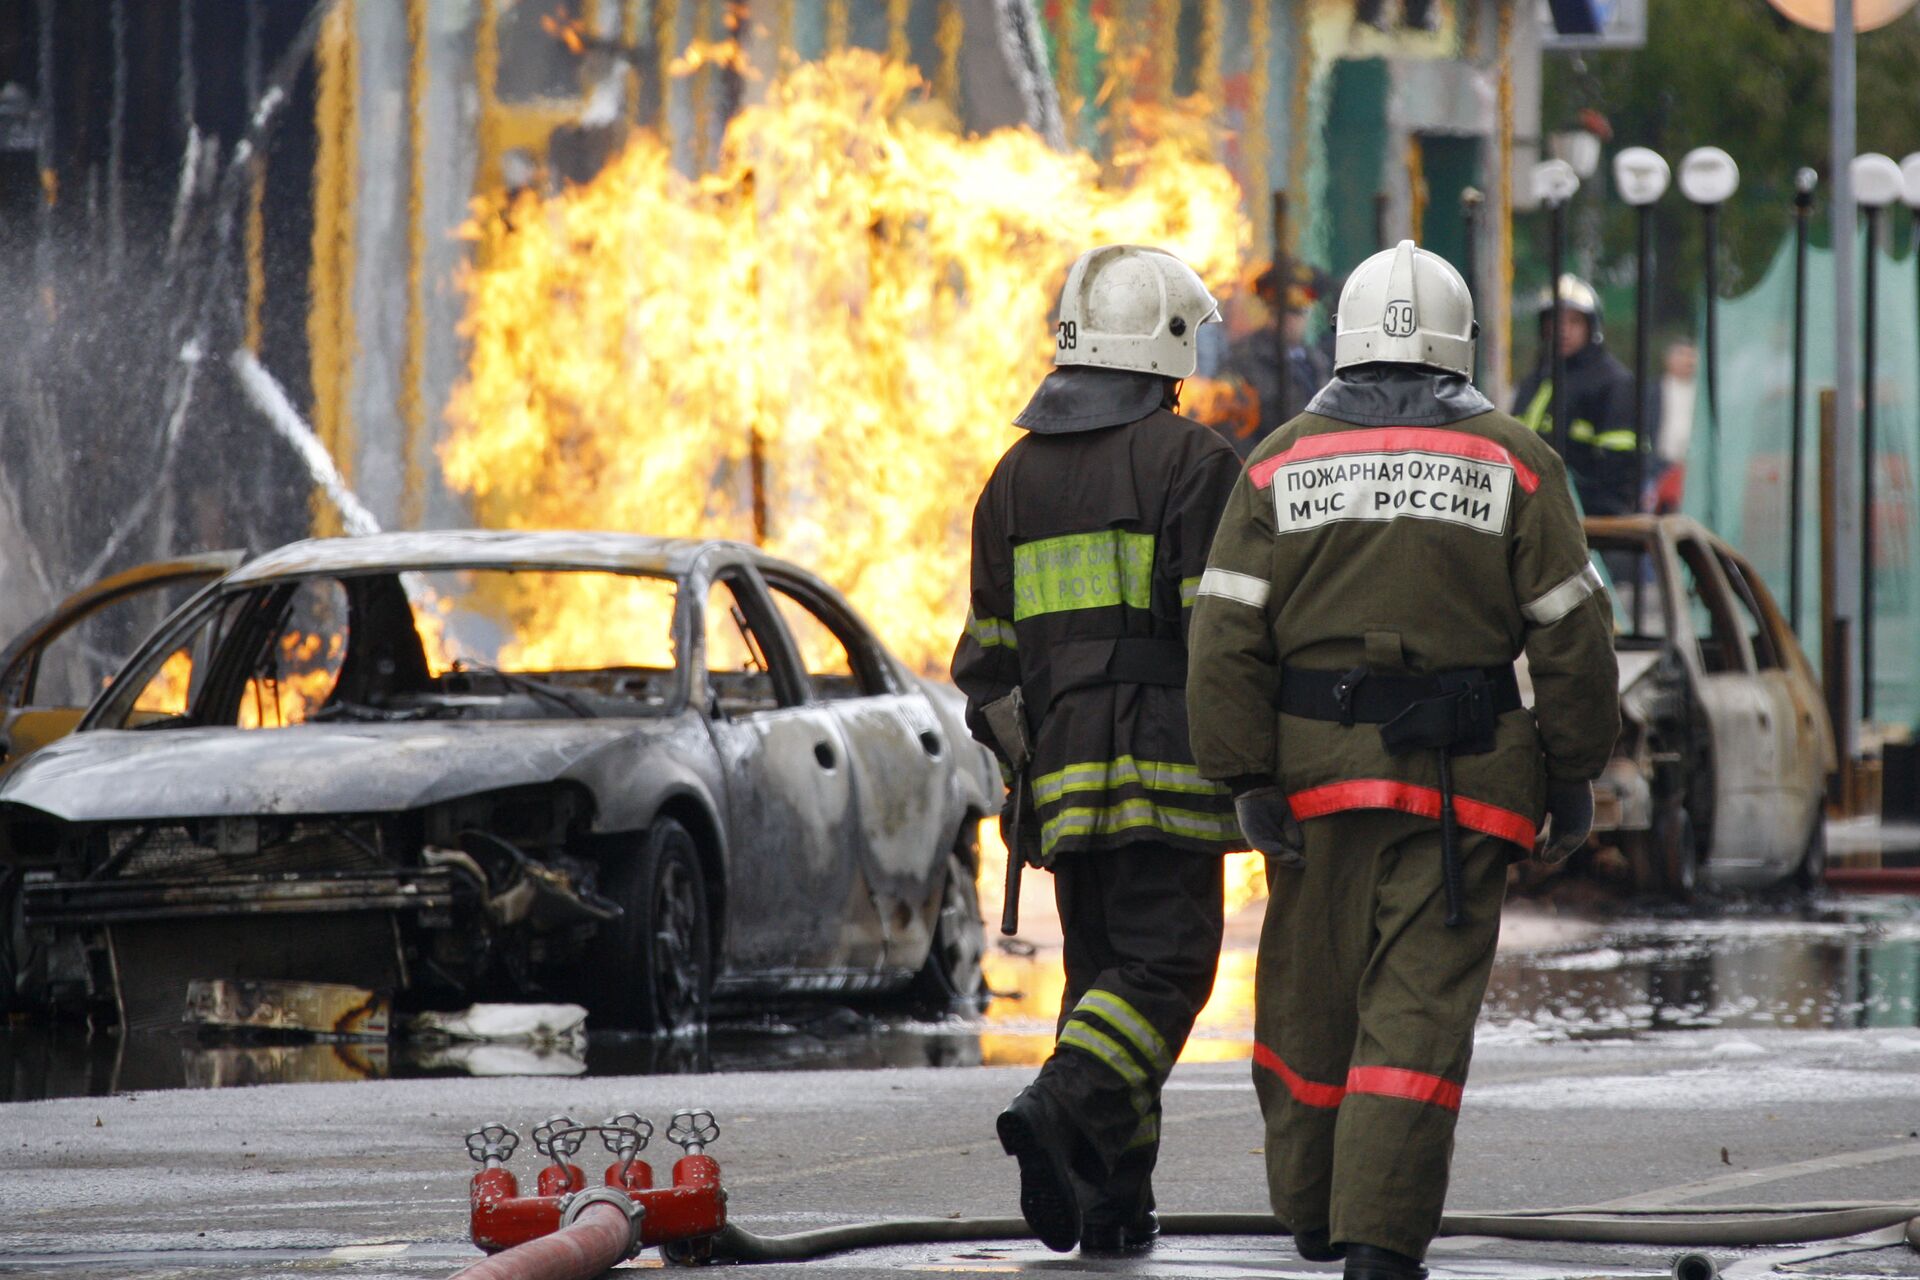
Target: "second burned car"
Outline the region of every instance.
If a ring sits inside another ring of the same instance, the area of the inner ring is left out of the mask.
[[[977,820],[999,809],[1000,785],[987,754],[967,736],[953,691],[921,680],[890,654],[838,593],[804,570],[736,544],[604,534],[440,532],[298,542],[241,566],[161,625],[67,737],[25,758],[0,786],[0,988],[14,1004],[114,1009],[127,1027],[175,1024],[192,979],[332,981],[397,991],[405,1003],[433,1005],[536,992],[580,999],[602,1024],[668,1029],[699,1022],[712,998],[911,990],[958,1003],[978,999],[983,934],[974,889]]]

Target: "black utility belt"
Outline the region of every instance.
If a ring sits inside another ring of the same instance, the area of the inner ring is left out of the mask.
[[[1184,688],[1187,674],[1186,646],[1178,640],[1128,637],[1059,641],[1047,649],[1048,660],[1023,678],[1022,683],[1028,714],[1037,721],[1059,696],[1073,690],[1104,685],[1143,685]]]
[[[1492,749],[1496,718],[1522,706],[1515,670],[1508,666],[1460,669],[1429,674],[1382,673],[1363,666],[1343,672],[1284,667],[1281,674],[1279,708],[1285,714],[1346,725],[1373,724],[1382,726],[1382,739],[1389,753],[1397,755],[1420,748],[1450,749],[1453,754],[1475,754]]]

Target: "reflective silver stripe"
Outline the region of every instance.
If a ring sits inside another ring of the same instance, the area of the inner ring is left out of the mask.
[[[1270,596],[1271,584],[1267,580],[1254,576],[1217,568],[1209,568],[1203,573],[1197,594],[1215,596],[1236,601],[1254,608],[1264,608]]]
[[[1521,611],[1526,619],[1535,626],[1551,625],[1567,615],[1590,595],[1604,586],[1596,568],[1589,562],[1582,570],[1553,588],[1535,600],[1523,605]]]

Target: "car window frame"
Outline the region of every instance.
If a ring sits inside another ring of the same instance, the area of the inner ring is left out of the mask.
[[[774,592],[784,592],[819,621],[844,647],[862,698],[890,696],[901,692],[892,664],[878,641],[850,606],[839,600],[822,584],[809,581],[797,574],[770,568],[762,573],[777,620],[795,654],[799,669],[812,701],[828,703],[853,699],[821,698],[814,694],[813,677],[799,653],[799,646],[778,607]]]
[[[702,567],[688,578],[697,589],[690,592],[689,608],[699,610],[691,629],[698,642],[697,667],[702,706],[707,715],[736,719],[768,712],[723,713],[709,678],[711,673],[706,651],[707,620],[706,611],[713,585],[728,585],[759,645],[773,685],[777,711],[814,704],[810,680],[766,586],[754,566],[742,560],[723,560]]]
[[[1773,620],[1761,605],[1752,586],[1752,570],[1743,564],[1727,548],[1715,545],[1711,548],[1736,604],[1742,605],[1754,624],[1755,630],[1749,637],[1749,646],[1752,651],[1753,667],[1757,673],[1786,670],[1789,664],[1774,630]],[[1761,653],[1751,645],[1756,635],[1764,641],[1771,661],[1763,661]]]
[[[1659,634],[1644,633],[1636,629],[1630,637],[1623,637],[1616,629],[1614,640],[1629,638],[1645,652],[1672,644],[1678,628],[1676,616],[1681,607],[1677,600],[1671,575],[1666,572],[1663,546],[1657,532],[1644,533],[1610,533],[1589,535],[1589,556],[1592,561],[1600,561],[1608,551],[1624,552],[1642,557],[1653,570],[1653,580],[1641,591],[1635,583],[1641,601],[1649,589],[1655,597],[1662,630]],[[1610,590],[1610,624],[1612,603],[1620,599],[1618,582]],[[1644,609],[1635,622],[1647,621]]]
[[[1732,589],[1721,568],[1710,540],[1692,531],[1676,533],[1673,539],[1673,551],[1678,572],[1683,575],[1691,571],[1706,590],[1717,594],[1715,599],[1703,599],[1716,630],[1721,622],[1725,623],[1735,645],[1732,664],[1718,671],[1709,668],[1691,609],[1687,600],[1684,579],[1675,577],[1674,609],[1686,619],[1686,633],[1694,644],[1693,658],[1702,676],[1753,676],[1759,672],[1744,627],[1738,625],[1728,597]],[[1705,572],[1689,561],[1686,552],[1689,547],[1698,549]],[[1720,611],[1714,609],[1716,598]]]
[[[462,562],[388,565],[345,572],[332,569],[252,579],[236,585],[225,579],[215,582],[187,602],[149,636],[121,668],[111,684],[89,708],[74,731],[124,727],[132,711],[131,701],[118,710],[117,723],[110,723],[115,691],[123,692],[122,681],[147,662],[161,663],[230,598],[271,593],[275,588],[293,588],[310,579],[329,578],[343,583],[349,579],[391,575],[399,578],[410,572],[581,572],[654,579],[673,583],[676,595],[672,626],[676,658],[674,690],[665,706],[647,713],[648,718],[679,714],[691,702],[691,676],[688,666],[694,621],[688,601],[688,576],[667,572],[612,568],[599,564]],[[231,636],[222,639],[184,719],[195,724],[194,709],[216,671],[230,662]]]

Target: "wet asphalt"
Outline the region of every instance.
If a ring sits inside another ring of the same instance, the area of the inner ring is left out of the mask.
[[[590,1119],[632,1107],[661,1120],[678,1105],[712,1106],[725,1131],[717,1147],[737,1221],[765,1234],[893,1215],[988,1216],[1016,1213],[1012,1167],[992,1140],[991,1118],[1046,1053],[1058,996],[1057,957],[1043,920],[1030,927],[1033,955],[994,951],[989,980],[1001,995],[982,1019],[935,1019],[907,1010],[814,1008],[752,1011],[723,1020],[706,1037],[665,1042],[597,1034],[580,1056],[494,1046],[459,1052],[393,1046],[216,1044],[170,1034],[128,1042],[74,1028],[17,1027],[0,1034],[0,1275],[445,1276],[476,1256],[466,1240],[466,1129],[499,1118],[523,1131],[557,1110]],[[1686,913],[1644,904],[1538,901],[1510,906],[1460,1127],[1450,1212],[1604,1204],[1790,1204],[1920,1199],[1920,899],[1826,897],[1706,903]],[[1263,1210],[1262,1134],[1247,1067],[1257,905],[1233,920],[1215,998],[1170,1085],[1158,1193],[1164,1209]],[[911,1247],[759,1269],[828,1278],[924,1272],[1331,1277],[1339,1268],[1298,1262],[1282,1239],[1168,1239],[1144,1259],[1084,1259],[1011,1242]],[[1664,1275],[1676,1249],[1470,1241],[1439,1241],[1430,1260],[1437,1278]],[[1822,1257],[1790,1257],[1793,1249],[1708,1250],[1730,1275],[1920,1276],[1920,1253],[1869,1238]],[[527,1178],[538,1160],[527,1148],[513,1166]]]

